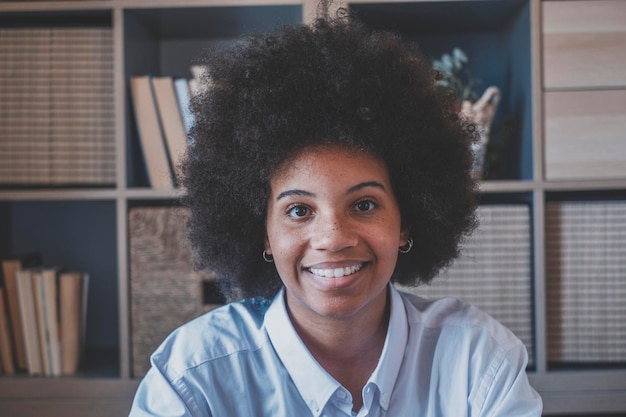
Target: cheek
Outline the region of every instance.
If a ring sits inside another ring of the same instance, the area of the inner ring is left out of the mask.
[[[385,239],[380,239],[378,242],[380,253],[383,254],[389,263],[395,264],[397,261],[399,253],[400,241],[401,240],[400,233],[395,233],[390,235]]]
[[[402,228],[399,216],[394,215],[379,220],[375,228],[372,229],[370,233],[371,238],[377,241],[382,245],[386,245],[392,248],[395,246],[400,246],[399,242],[402,240]]]
[[[274,259],[274,265],[279,276],[283,283],[287,284],[297,279],[300,261],[304,251],[296,238],[283,234],[272,242],[272,252]]]
[[[398,243],[398,239],[394,238],[388,238],[390,239],[380,240],[378,243],[379,253],[386,258],[389,262],[394,263],[397,261],[399,244]]]
[[[302,246],[305,238],[299,233],[283,228],[268,228],[267,232],[268,236],[268,242],[275,259],[277,258],[280,260],[284,258],[287,259],[296,256],[298,251]]]

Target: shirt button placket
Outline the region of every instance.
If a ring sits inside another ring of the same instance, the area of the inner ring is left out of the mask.
[[[320,417],[320,409],[316,402],[317,401],[311,401],[309,404],[310,409],[313,411],[314,417]]]

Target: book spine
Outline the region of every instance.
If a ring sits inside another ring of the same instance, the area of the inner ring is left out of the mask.
[[[188,135],[194,123],[194,116],[191,107],[191,98],[190,94],[189,83],[187,79],[182,78],[174,79],[174,84],[175,88],[180,111],[184,127],[185,133]]]
[[[20,304],[20,312],[24,333],[24,342],[26,354],[28,372],[32,375],[42,375],[42,367],[39,349],[39,340],[37,326],[35,306],[33,296],[33,288],[32,284],[31,271],[27,270],[21,270],[17,272],[17,285]]]
[[[8,312],[5,301],[5,292],[3,288],[0,288],[0,362],[2,370],[5,374],[11,375],[15,373],[14,360],[12,350],[12,345],[10,327],[8,317]]]
[[[82,334],[81,321],[83,313],[82,301],[83,297],[83,280],[81,274],[76,272],[60,274],[59,283],[60,323],[61,331],[61,373],[64,375],[71,375],[76,373],[79,366],[81,354]]]
[[[16,364],[18,369],[27,369],[26,348],[25,350],[22,319],[20,311],[20,305],[17,284],[17,273],[21,268],[21,261],[12,259],[3,261],[3,270],[6,294],[14,346],[15,350]]]
[[[150,76],[136,76],[131,78],[131,93],[137,128],[150,183],[153,188],[164,189],[170,189],[174,187],[170,165],[165,145],[161,126],[158,115]]]
[[[41,271],[32,272],[32,279],[33,297],[35,310],[39,347],[39,353],[41,358],[42,372],[44,376],[51,376],[51,358],[49,334],[46,317],[45,297],[45,289],[43,285],[43,276]]]
[[[181,163],[187,148],[187,137],[174,86],[174,82],[172,77],[152,77],[151,80],[157,106],[159,118],[163,129],[164,137],[171,163],[177,179],[181,179]]]
[[[57,295],[57,270],[45,270],[42,276],[42,281],[44,294],[45,319],[48,338],[48,347],[50,366],[50,376],[61,376],[61,352],[59,332],[58,312],[59,302]]]

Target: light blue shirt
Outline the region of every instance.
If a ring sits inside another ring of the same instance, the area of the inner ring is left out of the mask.
[[[352,395],[319,365],[306,348],[290,322],[284,300],[284,291],[280,291],[272,302],[256,299],[230,304],[206,314],[184,325],[170,335],[151,357],[152,366],[138,388],[130,415],[134,417],[144,416],[295,417],[311,416],[316,417],[352,416]],[[461,301],[449,298],[431,301],[400,293],[390,285],[391,310],[388,331],[379,363],[363,389],[363,406],[357,416],[432,417],[494,416],[540,417],[542,408],[541,399],[529,384],[526,374],[527,353],[523,344],[509,330],[481,311]]]

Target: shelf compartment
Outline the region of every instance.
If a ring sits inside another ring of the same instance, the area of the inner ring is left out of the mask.
[[[460,257],[446,270],[436,277],[431,285],[403,289],[427,298],[438,298],[452,296],[464,299],[490,314],[514,332],[526,345],[529,355],[529,367],[533,369],[535,353],[533,313],[532,229],[530,208],[528,204],[501,204],[481,205],[478,209],[479,226],[470,238],[462,244]]]
[[[550,369],[572,368],[577,369],[617,367],[626,365],[626,269],[626,199],[601,199],[597,196],[575,195],[551,195],[546,205],[546,294],[548,362]]]
[[[0,257],[3,259],[22,254],[35,253],[39,254],[45,267],[60,267],[89,273],[89,288],[85,342],[86,352],[85,362],[88,366],[80,373],[88,375],[92,373],[119,376],[119,358],[108,359],[104,360],[101,352],[119,352],[120,348],[119,340],[117,259],[116,204],[115,200],[75,201],[54,200],[56,201],[23,201],[5,202],[0,204],[1,225],[7,232],[2,236]]]
[[[626,179],[626,115],[623,111],[626,107],[626,90],[620,90],[574,91],[552,91],[544,93],[545,125],[545,161],[546,179],[551,180],[584,179]]]
[[[79,12],[60,12],[48,14],[28,13],[11,13],[1,16],[0,43],[0,94],[4,99],[0,106],[0,123],[3,127],[0,133],[0,185],[16,187],[47,186],[115,186],[116,179],[115,120],[113,85],[113,42],[110,11],[92,11]]]
[[[620,0],[580,1],[541,1],[542,12],[543,60],[544,88],[549,89],[614,88],[626,88],[626,55],[624,49],[626,42],[626,3]]]
[[[282,24],[300,23],[302,19],[302,7],[298,5],[258,5],[256,6],[238,6],[163,8],[129,8],[123,10],[124,30],[124,69],[126,100],[126,122],[127,186],[131,188],[138,187],[146,187],[149,183],[135,122],[130,95],[130,77],[139,75],[168,76],[175,78],[193,78],[190,69],[204,49],[220,49],[232,46],[246,35],[259,32],[266,32]]]
[[[469,58],[468,68],[479,82],[478,91],[479,96],[489,86],[497,86],[501,91],[501,99],[492,127],[490,149],[484,175],[485,180],[530,180],[533,176],[532,163],[532,103],[530,2],[518,0],[477,0],[469,1],[362,2],[349,2],[351,10],[371,28],[396,31],[408,42],[415,43],[428,59],[439,59],[443,53],[449,53],[456,47],[461,48]]]

